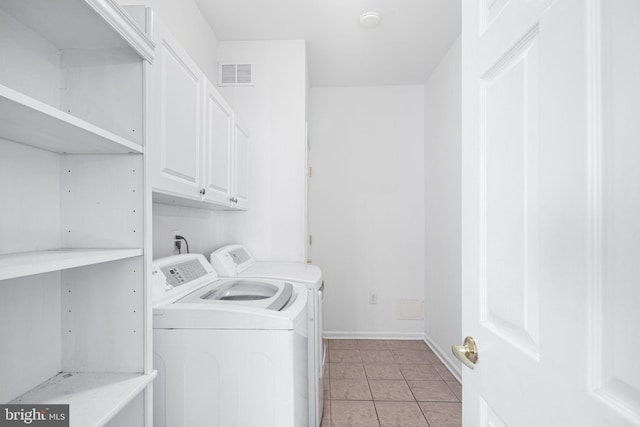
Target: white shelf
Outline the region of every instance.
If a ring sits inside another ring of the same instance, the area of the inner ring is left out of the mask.
[[[131,258],[143,255],[143,249],[59,249],[61,250],[40,251],[0,255],[0,280],[4,280],[72,268]]]
[[[98,154],[113,153],[143,153],[143,147],[101,128],[0,84],[0,138],[6,139],[58,153]]]
[[[104,425],[151,383],[157,374],[154,370],[151,374],[119,373],[61,373],[44,382],[35,388],[12,401],[11,404],[70,404],[70,427],[95,427]]]
[[[115,0],[68,0],[62,1],[40,0],[2,0],[0,4],[1,8],[49,41],[60,49],[85,49],[118,48],[127,47],[132,49],[142,58],[150,62],[153,61],[154,44],[148,36]]]

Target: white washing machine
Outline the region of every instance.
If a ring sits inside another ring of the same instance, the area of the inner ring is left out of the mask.
[[[184,254],[154,261],[152,272],[153,308],[154,367],[159,371],[154,386],[154,427],[299,427],[308,425],[307,370],[308,333],[307,328],[307,291],[305,286],[281,280],[233,278],[221,279],[202,254]]]
[[[324,285],[321,269],[314,265],[303,263],[267,261],[257,261],[244,246],[238,244],[225,246],[217,250],[210,255],[211,264],[220,276],[286,280],[303,284],[307,287],[308,303],[308,328],[309,333],[308,350],[309,359],[308,363],[309,391],[309,426],[317,427],[321,424],[324,400],[323,391],[324,366],[326,359],[326,349],[323,344],[323,299]]]

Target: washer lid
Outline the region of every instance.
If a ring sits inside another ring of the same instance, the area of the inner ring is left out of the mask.
[[[233,301],[207,300],[199,298],[217,286],[234,280],[218,280],[176,301],[153,307],[153,329],[203,329],[226,330],[294,330],[307,337],[307,291],[305,286],[300,284],[293,284],[293,294],[288,303],[279,311],[234,303]]]
[[[291,283],[275,281],[238,279],[232,279],[228,280],[219,280],[202,287],[179,300],[175,303],[191,303],[208,304],[222,307],[226,305],[240,305],[278,311],[282,310],[287,304],[293,296],[293,287]]]

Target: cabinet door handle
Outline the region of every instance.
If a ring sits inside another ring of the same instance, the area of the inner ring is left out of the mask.
[[[199,193],[204,196],[206,193],[206,189],[204,188],[202,188]]]

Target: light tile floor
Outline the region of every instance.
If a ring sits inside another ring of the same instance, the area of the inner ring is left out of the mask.
[[[461,385],[423,341],[389,340],[328,340],[329,353],[325,371],[324,410],[321,427],[350,427],[354,426],[391,427],[461,427]]]

